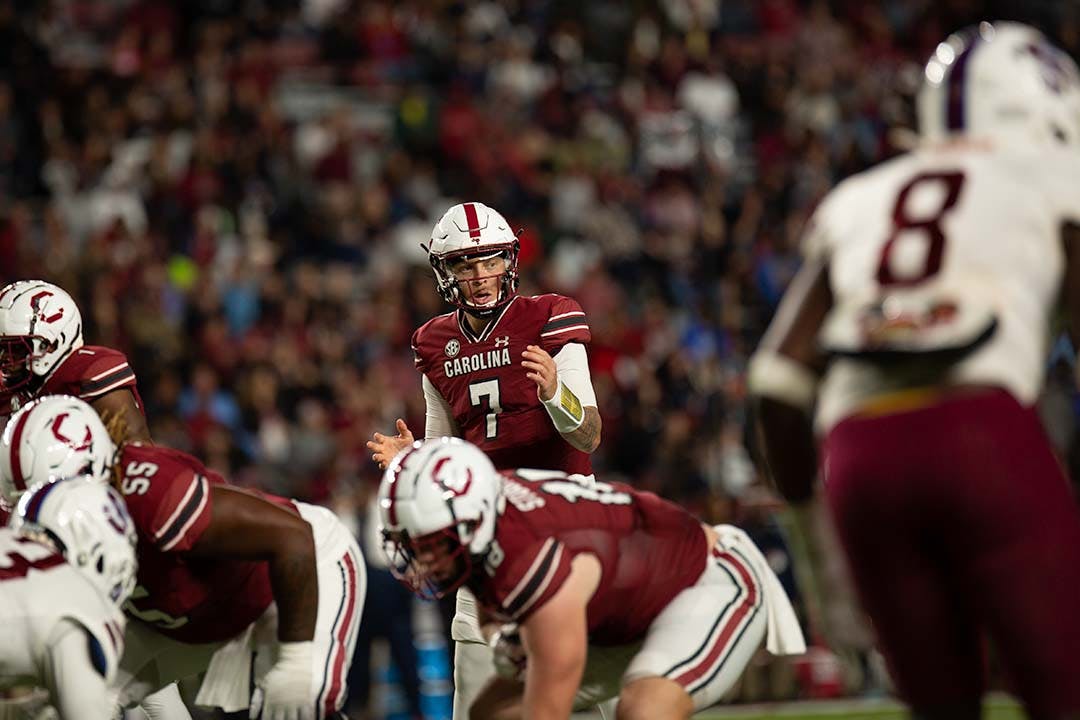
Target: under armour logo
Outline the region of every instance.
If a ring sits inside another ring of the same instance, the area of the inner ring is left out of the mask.
[[[505,336],[494,338],[494,344],[496,348],[503,347],[508,347],[510,339],[509,336]]]
[[[92,444],[92,433],[88,425],[85,429],[85,434],[82,440],[79,444],[61,432],[61,426],[68,415],[66,412],[57,416],[52,423],[51,428],[54,437],[58,440],[76,451],[81,451],[89,449]]]

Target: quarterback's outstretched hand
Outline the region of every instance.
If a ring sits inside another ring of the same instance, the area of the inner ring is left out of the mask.
[[[380,470],[385,470],[390,461],[402,450],[410,446],[414,441],[414,437],[403,419],[398,418],[395,425],[399,435],[389,436],[377,432],[373,433],[373,440],[367,442],[366,446],[373,452],[372,459],[378,466]]]
[[[316,700],[313,692],[312,663],[312,641],[280,643],[278,660],[257,685],[250,705],[249,718],[262,720],[315,720]]]
[[[539,397],[543,401],[548,401],[553,398],[558,386],[558,376],[555,362],[551,355],[538,345],[529,345],[522,353],[523,360],[522,365],[526,370],[526,376],[537,385]]]

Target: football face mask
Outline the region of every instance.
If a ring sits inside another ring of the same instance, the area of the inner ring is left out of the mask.
[[[384,532],[384,551],[389,561],[389,568],[394,577],[407,586],[415,594],[425,599],[440,599],[445,598],[467,582],[472,573],[474,565],[467,543],[463,542],[455,530],[448,528],[413,539],[405,533]]]
[[[42,338],[33,338],[26,336],[9,336],[0,338],[0,386],[6,391],[16,391],[27,385],[32,378],[31,363],[35,356],[34,351],[34,341],[43,342]]]

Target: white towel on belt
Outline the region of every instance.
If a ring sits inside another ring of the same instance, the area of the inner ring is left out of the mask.
[[[766,648],[774,655],[793,655],[806,653],[806,645],[797,617],[779,580],[764,556],[745,532],[735,526],[722,524],[713,526],[718,535],[720,545],[726,549],[736,548],[752,563],[762,583],[762,589],[767,617],[767,631]]]

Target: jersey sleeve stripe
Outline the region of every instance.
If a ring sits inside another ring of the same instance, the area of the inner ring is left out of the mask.
[[[578,325],[583,325],[588,328],[588,323],[583,313],[556,320],[549,320],[541,329],[541,334],[568,327]]]
[[[113,372],[106,376],[98,380],[88,381],[83,382],[80,386],[80,392],[83,397],[96,395],[119,386],[136,378],[132,369],[125,364],[122,368],[118,368]]]
[[[554,315],[549,318],[549,323],[563,318],[570,317],[585,317],[585,312],[578,310],[574,310],[576,311],[571,311]]]
[[[522,591],[530,578],[536,573],[538,567],[543,561],[548,554],[555,541],[549,537],[541,547],[529,569],[511,592],[505,598],[504,605],[508,607],[516,601],[517,597]]]
[[[102,678],[108,679],[109,675],[108,670],[108,662],[106,654],[102,645],[96,636],[91,632],[87,631],[85,634],[87,639],[87,647],[92,667],[100,674]]]
[[[547,567],[546,572],[535,591],[528,595],[525,603],[519,608],[514,611],[512,615],[515,619],[519,618],[529,611],[538,600],[544,596],[548,589],[554,576],[557,574],[563,551],[563,546],[561,543],[556,546],[551,562],[546,564]],[[526,595],[522,594],[522,599],[526,599]]]
[[[507,613],[512,617],[516,617],[536,601],[550,582],[550,576],[557,568],[557,560],[561,554],[562,544],[549,538],[542,547],[529,570],[508,597],[504,603]]]
[[[192,484],[184,498],[178,505],[176,510],[155,536],[160,550],[167,551],[173,547],[181,540],[188,529],[193,525],[207,505],[208,498],[207,483],[205,477],[199,476],[196,482]]]
[[[125,361],[98,374],[88,378],[88,382],[99,380],[112,373],[129,367],[129,363]]]
[[[577,330],[589,330],[589,326],[586,324],[580,324],[556,330],[541,333],[539,337],[549,337],[566,333]]]

